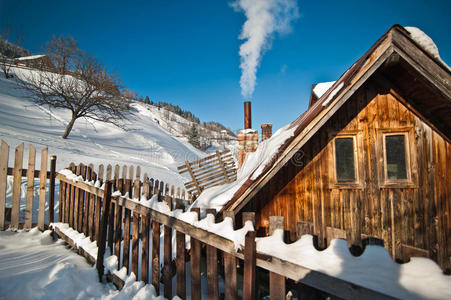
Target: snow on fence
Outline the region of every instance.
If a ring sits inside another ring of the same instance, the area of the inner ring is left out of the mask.
[[[29,229],[37,225],[39,229],[43,230],[54,220],[55,176],[56,156],[50,156],[50,171],[47,171],[48,161],[48,148],[42,149],[40,170],[35,170],[36,154],[36,149],[31,144],[29,148],[28,169],[23,169],[24,142],[15,148],[14,168],[8,167],[9,151],[9,145],[2,140],[0,148],[0,230],[4,230],[8,227],[12,229],[17,229],[22,228]],[[22,177],[27,177],[26,198],[24,224],[20,224],[19,219],[21,200],[21,189]],[[7,179],[8,175],[13,177],[11,207],[6,207],[6,201]],[[39,178],[39,200],[37,209],[33,205],[35,178]],[[37,224],[32,223],[33,212],[37,211],[38,215]],[[45,216],[45,211],[46,203],[48,206],[48,222],[46,225]],[[46,193],[47,185],[49,185],[48,203]]]
[[[34,170],[35,149],[30,145],[28,169],[22,169],[23,143],[16,148],[14,168],[8,168],[9,145],[2,141],[0,156],[0,228],[5,229],[5,201],[6,181],[8,174],[14,176],[10,228],[19,228],[20,178],[26,176],[31,187],[27,189],[27,199],[24,228],[30,228],[33,193],[34,178],[40,178],[38,226],[41,230],[45,229],[44,210],[46,203],[46,185],[50,185],[49,196],[49,225],[62,238],[76,249],[96,266],[101,281],[105,273],[119,287],[123,286],[128,275],[134,273],[137,280],[153,284],[158,294],[163,293],[165,297],[171,299],[174,294],[182,298],[201,299],[202,283],[201,277],[202,266],[206,266],[206,285],[209,299],[219,299],[219,277],[223,278],[225,299],[256,299],[262,289],[269,291],[270,299],[285,299],[287,290],[296,290],[298,298],[319,296],[320,292],[345,299],[440,298],[451,298],[451,278],[442,274],[441,269],[431,260],[424,258],[412,258],[410,263],[400,264],[393,262],[385,248],[370,244],[383,244],[381,240],[369,238],[365,252],[359,257],[352,256],[348,249],[347,241],[332,238],[344,238],[346,233],[327,228],[328,241],[332,240],[328,248],[319,252],[314,246],[313,227],[311,223],[300,222],[297,227],[297,242],[284,244],[283,217],[270,217],[269,230],[270,236],[257,238],[254,229],[254,213],[242,213],[242,228],[235,224],[233,215],[225,214],[219,218],[214,209],[208,209],[202,217],[199,209],[194,208],[188,211],[190,201],[185,198],[185,192],[160,181],[151,179],[145,174],[141,182],[140,167],[136,167],[136,176],[133,167],[122,166],[122,177],[119,176],[120,167],[107,166],[104,180],[104,167],[100,165],[97,174],[92,166],[72,165],[67,169],[55,173],[56,157],[50,157],[50,172]],[[54,224],[55,179],[59,180],[59,204],[58,222]],[[46,147],[41,153],[41,170],[47,170],[48,152]],[[265,280],[261,274],[269,274]]]
[[[126,275],[134,273],[137,279],[154,286],[158,294],[162,293],[166,298],[171,299],[175,294],[181,298],[201,299],[201,266],[206,265],[208,299],[219,299],[219,276],[223,273],[225,299],[237,299],[240,294],[246,299],[254,299],[257,294],[257,267],[270,272],[266,288],[269,292],[271,299],[286,299],[287,281],[296,284],[299,289],[298,295],[311,291],[311,287],[342,298],[369,299],[393,299],[381,289],[368,288],[290,261],[284,258],[269,254],[262,249],[258,252],[256,233],[253,229],[254,213],[243,213],[243,228],[234,231],[234,217],[226,214],[222,221],[217,223],[214,209],[206,211],[206,215],[201,219],[200,209],[196,208],[186,211],[188,207],[186,200],[178,198],[174,190],[160,183],[147,180],[141,181],[137,176],[133,182],[129,179],[106,180],[102,188],[99,183],[68,171],[57,174],[62,187],[59,199],[62,207],[62,223],[52,224],[57,233],[67,240],[68,236],[67,223],[77,231],[96,240],[98,247],[97,251],[81,251],[85,256],[93,258],[92,253],[96,253],[96,264],[101,280],[107,268],[108,277],[119,287],[123,286]],[[283,232],[283,217],[271,217],[269,233]],[[187,260],[189,262],[191,295],[187,295]],[[299,235],[310,233],[308,224],[300,227]],[[89,207],[99,218],[91,222]],[[85,198],[85,205],[75,213],[81,203],[76,200]],[[77,216],[87,221],[76,223]],[[93,197],[97,199],[95,205],[90,202]],[[105,259],[105,252],[113,255]],[[172,287],[174,275],[176,286]],[[91,223],[95,224],[94,228],[89,227]],[[87,231],[83,228],[87,223]],[[113,264],[110,257],[114,257]]]

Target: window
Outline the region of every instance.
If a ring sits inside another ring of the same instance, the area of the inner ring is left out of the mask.
[[[406,136],[403,134],[395,134],[393,135],[385,135],[385,150],[386,176],[386,180],[389,181],[408,180],[407,172],[406,159],[406,149],[405,140]]]
[[[412,142],[415,138],[414,127],[405,127],[403,128],[389,128],[377,129],[377,137],[376,150],[378,175],[380,188],[414,188],[418,187],[417,164],[416,148],[412,146]]]
[[[335,152],[336,174],[336,178],[337,182],[352,182],[356,181],[355,163],[354,150],[354,137],[344,137],[342,138],[335,138]]]

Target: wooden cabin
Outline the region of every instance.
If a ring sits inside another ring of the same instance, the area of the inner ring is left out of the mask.
[[[380,238],[391,255],[398,260],[407,261],[412,256],[425,256],[435,260],[443,270],[450,270],[451,264],[451,143],[451,70],[438,58],[429,53],[401,26],[395,25],[386,33],[348,70],[318,99],[311,101],[309,109],[290,125],[296,132],[279,148],[278,152],[257,178],[250,177],[222,210],[233,211],[237,217],[244,211],[256,212],[256,226],[261,230],[267,228],[269,216],[285,216],[285,229],[293,235],[299,222],[311,223],[320,247],[325,247],[328,239],[342,235],[353,245],[362,245],[362,239],[369,236]]]

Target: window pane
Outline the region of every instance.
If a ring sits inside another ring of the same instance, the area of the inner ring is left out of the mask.
[[[406,162],[405,139],[405,135],[385,135],[386,156],[387,180],[394,180],[407,179]]]
[[[336,138],[335,141],[336,166],[337,181],[355,181],[354,156],[354,141],[352,137],[348,138]]]

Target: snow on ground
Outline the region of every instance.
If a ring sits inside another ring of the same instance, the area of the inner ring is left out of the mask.
[[[146,285],[142,282],[135,281],[133,276],[127,276],[125,286],[120,292],[111,284],[103,284],[99,283],[96,269],[88,264],[85,259],[67,247],[62,240],[54,242],[51,236],[51,231],[41,232],[36,228],[28,232],[24,231],[15,232],[9,231],[0,231],[0,299],[103,299],[165,299],[161,297],[156,297],[153,285]]]
[[[24,169],[27,165],[28,151],[28,145],[32,144],[36,147],[39,155],[41,149],[49,146],[49,154],[57,156],[57,170],[68,166],[70,162],[89,164],[93,163],[96,167],[100,164],[118,164],[137,165],[141,166],[141,174],[147,172],[149,176],[181,187],[186,178],[178,174],[176,168],[187,160],[196,160],[206,154],[196,149],[188,143],[171,135],[168,131],[158,124],[149,112],[144,103],[132,103],[133,113],[129,119],[131,131],[125,131],[113,125],[95,121],[83,119],[77,120],[73,130],[66,141],[60,137],[70,117],[69,111],[37,106],[23,96],[25,92],[19,89],[14,79],[6,79],[0,74],[0,138],[6,141],[10,146],[9,165],[14,163],[14,148],[25,141]],[[12,68],[13,72],[18,76],[23,78],[32,71],[20,68]],[[40,158],[38,154],[36,165],[40,167]]]

